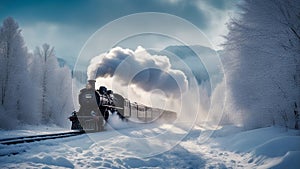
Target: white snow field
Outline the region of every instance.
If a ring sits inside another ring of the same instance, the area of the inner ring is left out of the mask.
[[[120,129],[116,130],[109,128],[104,132],[87,134],[66,138],[14,145],[0,145],[0,168],[42,168],[46,169],[51,168],[225,168],[283,168],[288,169],[299,168],[300,164],[300,135],[299,131],[293,130],[289,130],[279,127],[270,127],[253,130],[245,131],[238,127],[232,126],[225,126],[212,129],[205,127],[195,126],[190,132],[186,129],[184,124],[175,126],[170,124],[149,124],[131,125],[124,123],[113,127]],[[51,132],[51,127],[43,127],[38,130],[26,130],[4,131],[0,132],[2,138],[24,135],[42,134]],[[57,127],[52,132],[57,132]],[[12,153],[16,155],[7,155]]]

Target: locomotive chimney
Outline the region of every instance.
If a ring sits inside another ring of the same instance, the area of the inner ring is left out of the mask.
[[[88,80],[88,85],[89,83],[94,90],[95,88],[95,84],[96,80]]]

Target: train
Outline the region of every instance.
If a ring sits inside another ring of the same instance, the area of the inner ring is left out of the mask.
[[[95,85],[96,80],[89,80],[85,88],[81,89],[78,98],[79,103],[80,107],[78,111],[73,112],[69,119],[72,123],[71,128],[73,130],[78,130],[86,132],[99,132],[104,130],[105,126],[108,122],[110,115],[116,114],[121,120],[126,122],[130,121],[136,123],[150,123],[162,119],[169,122],[176,120],[177,116],[176,112],[151,107],[137,103],[138,102],[132,102],[128,99],[119,94],[107,89],[105,86],[101,86],[96,90]]]

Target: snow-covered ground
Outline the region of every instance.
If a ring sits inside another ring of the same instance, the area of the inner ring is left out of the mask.
[[[108,127],[106,131],[99,133],[95,133],[60,139],[15,145],[0,145],[0,168],[272,168],[299,168],[300,164],[300,132],[279,127],[270,127],[247,131],[243,131],[242,128],[231,126],[224,126],[213,130],[206,127],[195,126],[192,130],[188,130],[184,124],[180,125],[163,124],[131,125],[125,123],[116,127],[121,127],[124,129],[114,130]],[[41,134],[51,132],[50,127],[44,127],[33,131],[31,127],[27,130],[1,131],[1,138],[19,135]],[[18,152],[18,154],[8,156],[6,152]],[[57,132],[57,128],[52,132]]]
[[[12,130],[1,130],[0,128],[0,139],[7,138],[12,138],[20,136],[28,136],[41,134],[50,134],[60,132],[70,132],[70,130],[68,129],[62,128],[55,125],[49,126],[40,125],[42,126],[37,126],[25,125],[27,126],[22,126],[22,129]]]

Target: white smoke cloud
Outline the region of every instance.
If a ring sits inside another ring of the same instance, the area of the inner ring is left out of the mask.
[[[175,98],[179,96],[186,91],[188,87],[188,83],[186,75],[181,71],[172,69],[170,62],[167,56],[157,55],[152,55],[147,52],[143,47],[139,46],[134,51],[130,49],[124,49],[120,47],[116,47],[112,49],[108,52],[95,57],[91,60],[88,69],[88,79],[96,79],[109,86],[113,86],[106,83],[113,80],[121,85],[119,85],[114,83],[114,87],[122,88],[126,88],[129,90],[133,90],[128,88],[136,88],[132,92],[151,92],[155,90],[159,90],[163,92],[166,97],[171,97]]]

